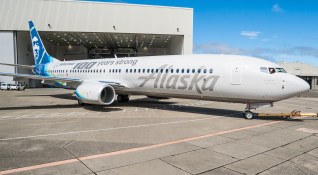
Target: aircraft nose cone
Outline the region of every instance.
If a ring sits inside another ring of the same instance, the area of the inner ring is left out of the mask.
[[[310,88],[309,84],[305,81],[302,79],[298,77],[295,77],[294,84],[295,82],[294,86],[295,86],[296,93],[299,94],[303,93],[309,90]]]
[[[305,81],[301,79],[302,81],[300,86],[300,90],[301,92],[305,92],[309,90],[310,89],[310,85]]]

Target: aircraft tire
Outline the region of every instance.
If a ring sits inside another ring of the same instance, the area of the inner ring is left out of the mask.
[[[254,114],[250,111],[245,111],[244,113],[244,117],[245,119],[249,119],[249,120],[254,118]]]

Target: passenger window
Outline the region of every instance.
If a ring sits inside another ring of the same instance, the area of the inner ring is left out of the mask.
[[[111,69],[109,69],[109,73],[111,73]]]
[[[162,68],[160,72],[163,73],[163,69]]]
[[[130,69],[130,73],[132,73],[132,69]]]
[[[141,69],[138,69],[138,73],[141,73]]]
[[[151,69],[151,73],[154,73],[154,69]]]
[[[201,73],[201,69],[198,69],[198,73]]]
[[[274,74],[276,72],[275,69],[276,68],[269,68],[269,70],[270,74]]]
[[[150,69],[147,69],[147,73],[150,73]]]
[[[170,70],[166,69],[166,73],[168,73],[168,71]]]
[[[126,69],[126,73],[128,73],[128,69]]]
[[[267,67],[260,67],[260,71],[264,73],[268,73],[268,71]]]
[[[121,73],[121,69],[119,69],[119,73]]]
[[[145,73],[145,69],[143,69],[143,73]]]
[[[171,69],[171,73],[175,72],[174,71],[174,69]]]
[[[190,69],[187,69],[187,73],[190,73]]]
[[[160,72],[158,71],[160,70],[156,69],[156,73]]]
[[[176,69],[176,73],[179,73],[179,69]]]
[[[183,70],[182,68],[181,73],[184,73],[184,69]]]
[[[136,69],[134,69],[134,73],[136,73]]]
[[[195,73],[195,69],[192,69],[192,73]]]
[[[210,74],[212,74],[213,73],[213,69],[210,69]]]

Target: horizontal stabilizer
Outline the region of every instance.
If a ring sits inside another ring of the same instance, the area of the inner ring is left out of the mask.
[[[4,63],[0,63],[0,65],[11,66],[18,67],[19,68],[30,69],[34,69],[35,67],[36,66],[27,65],[13,64]]]

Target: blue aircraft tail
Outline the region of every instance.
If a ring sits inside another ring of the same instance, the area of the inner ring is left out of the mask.
[[[31,21],[29,21],[29,26],[31,39],[33,50],[35,65],[46,64],[57,60],[48,54],[37,31],[34,26],[33,22]]]

